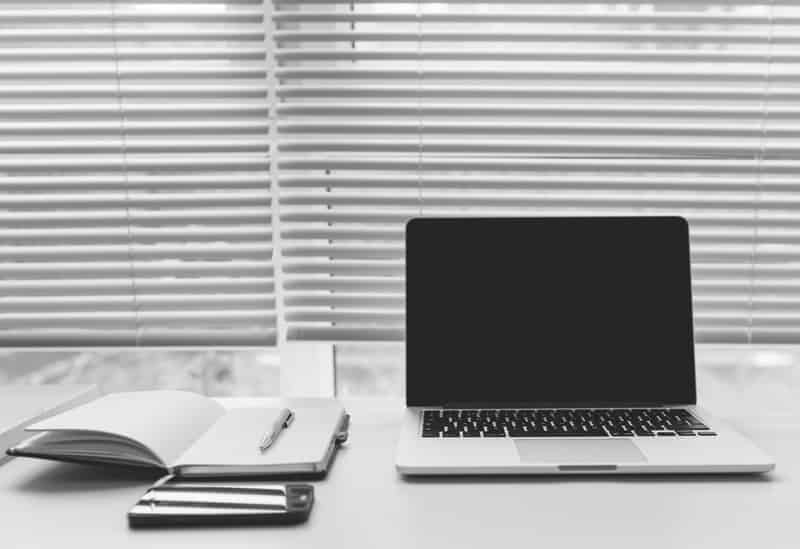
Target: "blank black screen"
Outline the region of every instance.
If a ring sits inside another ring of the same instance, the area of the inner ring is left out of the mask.
[[[688,231],[687,221],[677,217],[629,217],[624,218],[414,219],[407,226],[406,268],[407,300],[407,404],[412,406],[439,405],[629,405],[688,404],[696,402],[695,390]]]

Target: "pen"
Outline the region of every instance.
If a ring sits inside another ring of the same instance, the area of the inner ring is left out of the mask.
[[[279,414],[271,428],[264,436],[259,447],[262,453],[268,449],[275,441],[280,433],[290,425],[293,419],[294,415],[290,409],[286,408]]]

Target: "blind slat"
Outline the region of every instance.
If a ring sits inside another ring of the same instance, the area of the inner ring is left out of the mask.
[[[282,80],[327,80],[434,81],[482,81],[487,82],[508,81],[542,81],[553,80],[576,81],[614,81],[627,84],[658,81],[671,82],[718,82],[738,84],[743,83],[763,82],[763,72],[750,69],[742,70],[710,71],[699,68],[688,68],[677,75],[666,66],[660,70],[650,68],[637,70],[589,69],[578,71],[565,68],[551,68],[538,71],[529,70],[491,69],[484,70],[454,69],[407,70],[401,69],[366,69],[288,68],[276,70],[276,76]],[[800,74],[793,72],[769,76],[780,83],[796,83],[800,78]]]
[[[465,158],[460,158],[454,155],[427,155],[421,158],[417,155],[402,155],[379,157],[367,157],[349,154],[335,155],[330,154],[311,157],[307,155],[280,156],[278,166],[282,173],[293,174],[293,170],[314,170],[335,172],[343,170],[398,171],[413,172],[418,169],[430,172],[465,172],[469,175],[485,172],[515,173],[520,172],[577,172],[650,173],[739,174],[749,171],[754,174],[759,170],[763,174],[794,174],[800,167],[800,159],[784,159],[758,164],[755,157],[751,159],[735,158],[645,158],[629,155],[618,158],[590,158],[580,157],[570,158],[546,157],[496,157],[475,155]]]
[[[347,207],[417,207],[422,203],[426,206],[452,209],[473,207],[494,208],[505,206],[510,208],[531,207],[576,207],[619,208],[646,207],[672,209],[734,210],[739,209],[752,210],[754,193],[742,193],[740,197],[733,194],[709,194],[698,197],[707,201],[698,204],[697,196],[688,193],[682,196],[678,193],[663,194],[659,196],[649,196],[643,193],[618,192],[589,194],[585,192],[565,193],[552,192],[539,194],[518,192],[501,195],[485,193],[471,193],[455,197],[433,191],[423,191],[419,193],[388,195],[329,194],[300,194],[283,196],[281,201],[287,205],[324,204]],[[771,200],[761,199],[765,207],[773,206],[790,212],[800,207],[800,198],[777,197]]]
[[[342,139],[325,141],[319,140],[282,140],[278,150],[297,153],[360,152],[367,154],[380,153],[396,154],[409,153],[421,154],[425,151],[446,154],[481,154],[498,156],[535,154],[556,155],[604,155],[608,156],[625,155],[645,155],[666,156],[670,154],[692,156],[733,156],[748,159],[763,140],[758,137],[723,140],[687,141],[678,137],[671,140],[657,138],[647,139],[571,139],[562,137],[550,138],[531,138],[512,141],[489,140],[484,142],[477,140],[465,141],[455,140],[427,140],[423,143],[413,138],[348,140]],[[800,142],[792,141],[784,143],[779,142],[769,148],[776,154],[796,156],[800,149]]]
[[[162,312],[137,311],[117,312],[85,312],[70,313],[56,312],[16,314],[12,313],[0,313],[0,329],[7,328],[23,329],[30,327],[74,327],[78,325],[84,327],[125,327],[137,321],[151,325],[166,324],[176,324],[183,326],[218,324],[228,325],[246,323],[272,324],[272,311],[239,311],[229,310]]]
[[[551,123],[568,123],[571,117],[584,117],[614,118],[606,122],[619,121],[622,116],[643,119],[656,117],[719,118],[755,119],[760,121],[763,114],[763,107],[757,104],[731,105],[706,104],[700,105],[646,104],[619,104],[594,102],[588,105],[564,103],[530,104],[501,104],[485,101],[481,103],[453,104],[431,103],[424,105],[389,103],[343,103],[339,102],[287,104],[276,107],[277,113],[285,116],[294,115],[299,116],[362,117],[369,121],[375,116],[398,117],[397,122],[420,125],[420,118],[431,117],[453,116],[468,123],[472,117],[490,117],[493,122],[502,117],[516,118],[526,116],[552,118],[554,111],[558,113],[557,120]],[[800,108],[793,105],[780,105],[770,108],[770,114],[775,114],[781,120],[800,117]],[[411,118],[402,120],[403,115]],[[469,115],[469,120],[462,119]]]
[[[545,23],[632,24],[684,24],[693,26],[706,25],[768,25],[770,21],[762,15],[753,15],[745,13],[709,13],[699,12],[686,14],[665,12],[612,13],[544,12],[517,9],[501,12],[482,12],[458,11],[457,2],[451,2],[452,7],[445,13],[438,13],[424,10],[411,12],[394,9],[387,9],[376,12],[358,11],[342,12],[316,11],[278,12],[273,19],[278,24],[373,22],[378,23],[470,23],[476,25],[483,25],[489,23]],[[800,24],[800,17],[782,17],[780,21],[784,24]]]
[[[38,42],[43,43],[62,42],[89,42],[113,40],[138,41],[219,41],[230,40],[234,41],[263,40],[265,36],[263,25],[252,24],[210,25],[199,28],[178,24],[164,24],[161,28],[141,29],[132,26],[118,25],[114,30],[108,26],[98,24],[94,28],[81,25],[50,28],[7,28],[0,36],[0,43]]]
[[[468,50],[452,48],[447,49],[440,46],[435,49],[422,50],[415,48],[336,50],[321,48],[308,48],[279,52],[276,56],[279,61],[355,61],[376,60],[431,61],[470,61],[474,62],[519,60],[532,61],[541,61],[630,62],[653,63],[651,62],[763,63],[770,59],[775,63],[794,63],[800,59],[800,54],[791,51],[771,52],[757,48],[750,51],[710,51],[672,52],[660,50],[642,51],[633,51],[621,49],[595,48],[589,51],[581,51],[536,49],[528,51],[502,51]]]
[[[269,226],[238,225],[231,227],[220,226],[211,228],[199,227],[156,228],[136,227],[116,227],[99,230],[95,228],[61,229],[57,232],[50,229],[0,229],[0,241],[27,245],[60,242],[64,244],[83,243],[154,243],[168,241],[188,242],[195,241],[267,241],[271,239],[271,231]]]
[[[177,99],[181,101],[193,101],[198,98],[204,99],[235,98],[261,98],[267,96],[267,85],[259,79],[248,79],[242,83],[229,82],[225,80],[210,81],[205,79],[199,80],[189,85],[179,81],[152,83],[127,83],[124,90],[124,97],[139,99]],[[14,100],[36,98],[62,101],[66,99],[93,99],[102,98],[110,101],[117,97],[119,90],[115,83],[107,83],[99,80],[89,81],[64,80],[56,81],[45,87],[39,82],[20,83],[16,82],[6,84],[0,88],[0,98]],[[225,104],[221,102],[220,107],[224,108]]]
[[[0,260],[9,261],[42,260],[97,260],[114,258],[165,259],[169,258],[184,259],[238,258],[270,257],[272,252],[272,246],[266,243],[246,243],[233,244],[197,243],[144,245],[136,244],[106,245],[63,245],[16,246],[0,245]]]
[[[126,346],[152,346],[245,345],[262,346],[275,344],[277,337],[276,330],[267,327],[243,329],[175,329],[174,327],[144,328],[135,331],[126,326],[118,330],[98,329],[73,329],[61,328],[42,330],[0,330],[0,343],[8,347],[33,347],[38,348],[50,346],[59,347]]]
[[[306,5],[310,6],[323,5],[343,5],[343,0],[274,0],[272,4],[283,9],[289,6]],[[767,0],[725,0],[723,5],[740,6],[766,6],[772,4],[780,6],[785,5],[792,5],[796,0],[775,0],[771,2]],[[360,6],[367,5],[398,4],[397,0],[352,0],[345,3]],[[514,5],[527,4],[531,5],[544,4],[553,4],[552,0],[504,0],[503,4]],[[486,0],[451,0],[449,3],[455,6],[468,6],[476,4],[484,4]],[[698,0],[692,4],[700,8],[720,6],[719,0]],[[651,6],[655,0],[629,0],[625,3],[634,6],[643,4]],[[562,0],[558,2],[565,5],[586,4],[588,0]],[[155,3],[161,0],[147,0]]]
[[[547,190],[570,189],[622,191],[635,189],[639,190],[678,191],[751,192],[757,188],[763,191],[776,192],[795,192],[800,190],[800,183],[790,178],[774,178],[757,183],[746,173],[721,177],[701,177],[695,176],[669,177],[653,174],[646,179],[628,174],[619,175],[589,174],[582,175],[566,174],[555,176],[518,177],[498,174],[477,177],[473,175],[445,176],[439,175],[425,175],[423,179],[426,190],[440,191],[444,189],[473,189],[477,190],[500,189],[530,190],[535,183],[535,190]],[[420,176],[399,174],[378,174],[368,177],[353,175],[322,175],[288,176],[281,178],[281,189],[334,187],[343,190],[370,188],[391,190],[419,188]],[[0,181],[0,190],[4,184]]]
[[[325,32],[303,31],[280,31],[275,33],[274,38],[277,42],[391,42],[487,42],[491,43],[540,42],[640,42],[651,43],[662,42],[744,44],[752,44],[765,43],[765,32],[751,31],[707,31],[702,32],[653,30],[645,31],[626,29],[597,31],[565,27],[556,31],[526,32],[515,31],[505,32],[491,32],[484,30],[478,23],[471,33],[454,31],[438,32],[433,31],[407,32],[392,29],[381,32],[353,31],[331,31]],[[800,37],[778,31],[771,36],[774,43],[796,43]]]
[[[546,82],[521,85],[511,82],[500,85],[477,83],[467,86],[432,84],[414,78],[410,83],[387,82],[374,84],[364,84],[345,81],[335,84],[314,82],[302,85],[286,84],[276,91],[280,98],[349,98],[353,99],[364,98],[422,99],[487,100],[575,99],[683,100],[726,101],[759,101],[763,96],[764,91],[763,82],[732,86],[711,86],[703,82],[692,82],[691,86],[676,86],[669,82],[659,82],[659,86],[646,85],[627,82],[625,86],[617,86],[612,83],[582,82],[578,84],[568,84],[561,82]],[[796,88],[777,84],[771,86],[770,97],[783,101],[796,100],[798,93]]]
[[[128,223],[129,218],[135,226],[157,225],[162,226],[172,224],[184,225],[190,224],[216,226],[230,224],[234,219],[244,223],[261,223],[271,215],[268,207],[222,208],[172,208],[132,209],[118,208],[114,210],[99,211],[95,210],[81,210],[79,216],[73,211],[17,211],[7,214],[0,212],[0,226],[7,227],[27,226],[32,227],[79,227],[94,226],[105,227]]]
[[[263,308],[273,302],[274,296],[267,294],[202,294],[181,296],[163,295],[141,295],[136,302],[128,295],[108,295],[100,297],[82,296],[68,296],[57,298],[31,297],[6,297],[1,299],[4,313],[25,313],[45,311],[60,311],[64,312],[130,310],[135,307],[141,310],[153,310],[182,311],[186,308],[208,310],[232,306],[239,309]]]
[[[136,281],[137,295],[152,293],[181,295],[196,293],[251,293],[261,292],[274,293],[274,286],[271,276],[230,277],[194,276],[157,279],[141,279]],[[112,279],[94,278],[90,276],[75,280],[48,279],[38,280],[7,281],[0,279],[0,296],[22,297],[27,296],[51,296],[55,297],[80,295],[84,296],[115,295],[131,291],[131,281],[123,279]]]
[[[173,135],[181,135],[181,139],[189,141],[192,136],[207,134],[219,135],[224,134],[238,134],[265,133],[269,128],[268,120],[250,119],[222,119],[215,120],[189,120],[181,119],[166,121],[126,120],[124,127],[124,135],[137,137],[143,135],[160,136],[164,134]],[[112,120],[91,122],[79,121],[64,121],[59,123],[30,121],[7,123],[0,123],[0,133],[11,136],[19,136],[29,139],[31,135],[41,134],[51,136],[64,135],[74,139],[79,136],[100,135],[118,137],[120,129],[118,122]],[[8,150],[8,145],[4,145],[2,150]]]
[[[21,191],[37,192],[42,191],[62,192],[66,191],[107,190],[116,190],[122,187],[126,189],[143,189],[172,191],[177,190],[196,189],[201,190],[234,188],[235,189],[263,189],[270,179],[267,173],[246,172],[227,174],[224,182],[217,176],[205,174],[180,175],[166,174],[151,175],[147,174],[128,174],[124,177],[95,175],[79,176],[62,176],[58,175],[10,177],[0,178],[0,192]]]
[[[133,274],[140,279],[171,277],[191,278],[201,276],[227,276],[232,277],[273,275],[272,266],[268,260],[243,260],[209,261],[196,260],[176,265],[162,262],[135,259],[131,261],[124,260],[86,263],[65,261],[35,262],[31,261],[8,266],[3,272],[0,280],[18,280],[55,279],[79,281],[83,278],[99,277],[128,279]]]
[[[34,105],[23,103],[0,103],[0,115],[5,119],[32,118],[40,120],[47,116],[53,119],[72,117],[79,121],[95,118],[110,117],[114,118],[124,126],[128,116],[137,115],[159,117],[166,115],[172,118],[184,116],[194,116],[211,113],[224,113],[228,116],[242,115],[253,116],[258,114],[265,115],[269,114],[269,108],[264,102],[252,101],[234,101],[199,103],[184,103],[177,105],[158,103],[144,103],[122,102],[114,100],[104,103],[73,103]],[[124,120],[120,120],[120,115],[123,111],[126,116]]]

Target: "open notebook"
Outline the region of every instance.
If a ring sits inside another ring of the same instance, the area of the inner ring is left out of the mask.
[[[282,408],[249,407],[227,409],[213,399],[183,391],[144,391],[112,394],[29,426],[26,430],[39,433],[9,450],[10,455],[99,464],[158,468],[179,476],[261,476],[273,474],[324,474],[335,450],[336,440],[347,427],[347,415],[339,403],[332,400],[321,400],[298,407],[289,402],[280,404],[292,407],[295,416],[291,427],[283,431],[272,446],[262,453],[259,444],[266,431],[271,427]]]

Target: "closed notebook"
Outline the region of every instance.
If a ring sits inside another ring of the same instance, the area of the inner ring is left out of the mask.
[[[155,468],[183,477],[267,476],[271,475],[324,474],[335,450],[336,441],[347,427],[347,416],[342,406],[334,400],[304,400],[300,406],[284,400],[274,407],[225,408],[215,400],[192,393],[179,391],[143,391],[111,394],[74,409],[29,426],[26,430],[37,434],[7,451],[10,455],[34,457],[75,462]],[[294,419],[290,427],[282,431],[271,446],[262,452],[259,447],[261,440],[274,423],[285,405],[294,411]]]

